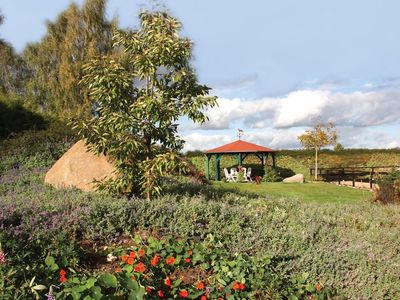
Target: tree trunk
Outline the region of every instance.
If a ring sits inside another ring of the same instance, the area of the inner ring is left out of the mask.
[[[146,197],[149,202],[151,199],[151,193],[150,188],[152,184],[151,179],[151,174],[149,173],[147,174],[146,175],[146,186],[147,184],[146,190],[147,188]],[[147,138],[146,141],[147,152],[146,161],[149,161],[151,156],[151,138]]]
[[[318,148],[316,145],[315,150],[315,173],[314,171],[315,176],[315,180],[318,180]]]

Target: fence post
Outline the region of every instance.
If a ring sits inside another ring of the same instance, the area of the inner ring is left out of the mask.
[[[373,177],[374,172],[374,168],[372,166],[371,170],[369,182],[370,184],[370,189],[372,189]]]

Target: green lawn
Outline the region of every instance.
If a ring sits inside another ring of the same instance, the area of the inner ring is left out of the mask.
[[[369,200],[372,195],[371,191],[349,188],[351,187],[338,186],[326,183],[306,183],[302,184],[296,183],[285,183],[281,182],[267,183],[262,183],[258,185],[251,183],[237,183],[215,182],[214,185],[224,188],[231,189],[235,189],[241,191],[254,193],[262,195],[268,195],[274,197],[296,198],[308,201],[346,203],[357,203]]]

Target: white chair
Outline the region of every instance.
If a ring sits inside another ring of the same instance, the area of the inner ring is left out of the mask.
[[[250,166],[247,170],[247,173],[245,170],[245,176],[244,176],[246,181],[248,181],[252,182],[251,173],[251,168]]]
[[[233,175],[228,172],[227,168],[224,168],[224,174],[228,183],[229,182],[235,181]]]
[[[230,170],[230,174],[232,177],[233,181],[237,181],[238,170],[237,172],[236,168],[231,168]]]

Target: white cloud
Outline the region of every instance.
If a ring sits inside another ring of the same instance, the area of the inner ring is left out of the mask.
[[[185,151],[204,150],[210,149],[233,141],[231,136],[224,134],[205,135],[197,133],[194,133],[182,136],[183,140],[185,140],[185,145],[183,150]]]
[[[389,90],[377,92],[336,93],[326,90],[299,90],[291,93],[284,97],[278,98],[264,98],[252,100],[247,100],[238,98],[230,99],[222,98],[218,99],[219,106],[211,109],[206,112],[210,120],[204,125],[195,125],[191,128],[202,129],[229,129],[235,124],[242,123],[245,128],[284,128],[310,126],[318,118],[324,121],[334,122],[338,125],[363,126],[371,126],[394,123],[400,121],[400,90]]]

